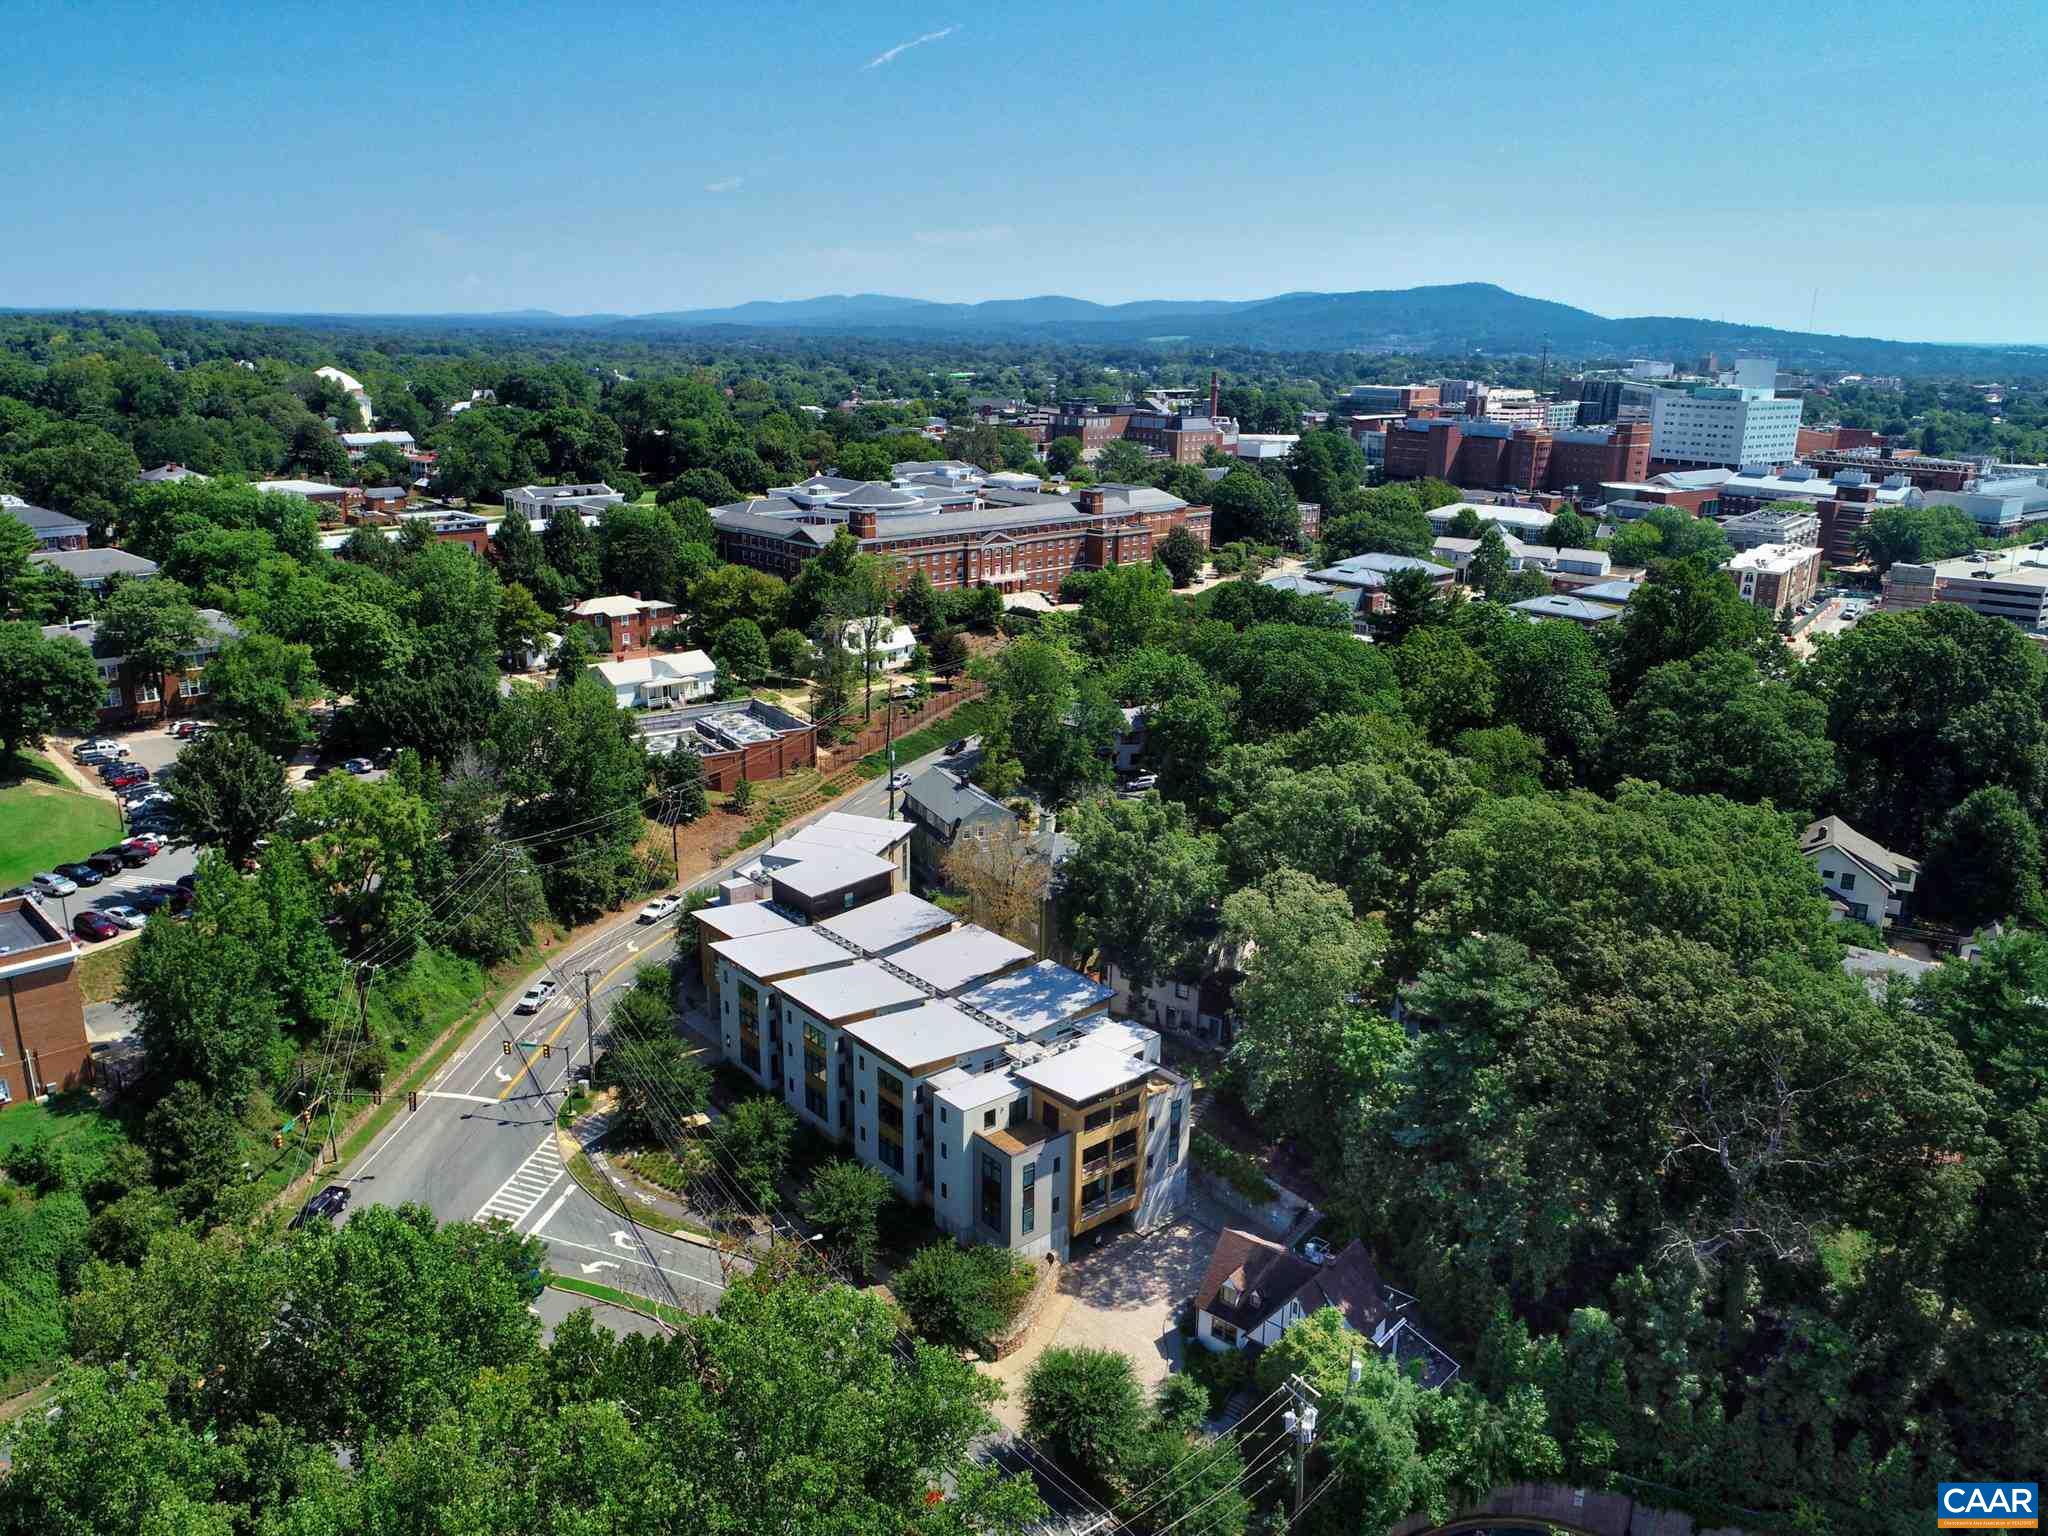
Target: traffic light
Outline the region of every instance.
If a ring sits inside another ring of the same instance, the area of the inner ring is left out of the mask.
[[[272,1138],[273,1142],[273,1148],[277,1150],[282,1150],[284,1143],[284,1139],[282,1133],[274,1133]]]
[[[543,1043],[542,1048],[542,1054],[544,1059],[551,1057],[552,1047],[552,1043]]]
[[[383,1096],[381,1086],[375,1087],[371,1090],[371,1101],[373,1105],[380,1105],[383,1101]]]
[[[512,1040],[508,1039],[503,1042],[502,1049],[502,1053],[507,1056],[511,1056],[513,1049],[513,1045]]]
[[[409,1111],[417,1111],[419,1104],[419,1095],[417,1091],[409,1091],[408,1096],[408,1107]]]

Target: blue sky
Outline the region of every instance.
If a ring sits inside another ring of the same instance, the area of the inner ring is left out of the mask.
[[[1612,314],[1680,314],[1913,339],[2048,341],[2048,195],[2040,170],[2047,128],[2048,7],[1808,3],[1673,5],[1523,0],[1059,4],[582,4],[451,1],[422,5],[0,0],[15,92],[0,131],[0,304],[414,312],[523,308],[637,312],[854,290],[962,300],[1059,292],[1095,299],[1233,297],[1478,280]]]

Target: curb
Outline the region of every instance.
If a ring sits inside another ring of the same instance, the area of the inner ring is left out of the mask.
[[[650,1311],[624,1303],[590,1296],[567,1287],[557,1285],[551,1280],[545,1282],[545,1289],[553,1290],[564,1296],[573,1298],[586,1307],[608,1307],[643,1317],[651,1321],[671,1335],[675,1333],[678,1325],[669,1322]]]
[[[572,1179],[586,1194],[609,1210],[604,1194],[584,1183],[577,1175],[572,1158],[578,1154],[588,1160],[598,1155],[568,1131],[556,1126],[555,1131],[557,1149]],[[657,1228],[673,1239],[687,1242],[714,1252],[726,1253],[733,1252],[716,1239],[685,1229],[670,1232]],[[628,1220],[638,1220],[637,1214],[623,1213]]]

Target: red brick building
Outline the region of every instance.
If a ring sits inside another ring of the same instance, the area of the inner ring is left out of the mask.
[[[1389,481],[1433,477],[1461,487],[1499,489],[1511,486],[1530,491],[1561,491],[1574,485],[1588,491],[1609,480],[1639,480],[1647,474],[1651,432],[1649,422],[1619,423],[1609,427],[1557,431],[1474,418],[1409,418],[1388,428],[1383,472]]]
[[[178,667],[160,674],[147,672],[112,649],[99,633],[96,621],[87,620],[41,627],[45,637],[76,639],[92,654],[105,694],[98,714],[102,724],[168,720],[195,713],[203,708],[208,693],[203,674],[206,666],[226,643],[239,637],[240,631],[219,610],[199,609],[202,632],[200,647],[182,657]]]
[[[1885,449],[1887,439],[1882,434],[1870,429],[1839,426],[1810,427],[1802,425],[1798,430],[1795,453],[1803,460],[1811,454],[1826,452]]]
[[[876,508],[857,506],[836,511],[829,503],[805,510],[789,504],[735,504],[712,512],[723,559],[791,578],[832,540],[842,519],[864,552],[889,558],[904,575],[920,569],[941,589],[992,585],[1008,590],[1056,594],[1069,572],[1151,560],[1156,544],[1175,528],[1186,527],[1205,549],[1209,545],[1210,511],[1149,487],[1101,486],[1085,488],[1073,497],[984,493],[979,508],[883,516]]]
[[[569,611],[567,619],[586,627],[599,651],[621,660],[649,654],[654,650],[653,634],[676,624],[677,610],[671,603],[642,599],[638,592],[628,595],[613,595],[590,598]]]
[[[651,752],[692,751],[700,757],[706,788],[719,791],[730,790],[742,779],[757,781],[779,778],[789,772],[817,766],[816,728],[810,721],[757,698],[692,705],[681,709],[636,716],[635,724]]]
[[[1064,403],[1048,427],[1048,439],[1071,435],[1081,441],[1083,458],[1092,461],[1109,442],[1124,438],[1177,463],[1200,464],[1208,447],[1224,448],[1224,435],[1218,422],[1210,415],[1160,411],[1127,403],[1099,406],[1083,401]]]
[[[79,948],[33,900],[25,897],[0,897],[0,1104],[26,1102],[44,1094],[77,1086],[91,1078],[91,1060],[76,972]]]

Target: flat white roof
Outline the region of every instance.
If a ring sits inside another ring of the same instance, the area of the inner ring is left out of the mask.
[[[851,964],[803,976],[794,977],[777,984],[777,990],[794,1003],[821,1019],[830,1021],[925,1000],[924,990],[895,976],[877,961],[857,960]],[[832,943],[813,933],[820,943]]]
[[[960,1001],[986,1013],[1020,1033],[1033,1036],[1060,1025],[1107,1002],[1113,995],[1112,989],[1062,965],[1049,960],[999,978],[964,994]]]
[[[1732,558],[1725,568],[1733,571],[1754,570],[1769,573],[1783,574],[1797,569],[1812,560],[1819,560],[1821,552],[1818,548],[1775,544],[1762,544],[1741,552]]]
[[[913,827],[909,821],[866,816],[838,811],[829,811],[803,829],[804,835],[830,833],[837,836],[887,839],[890,844],[908,839]]]
[[[804,897],[814,899],[879,875],[893,874],[896,867],[893,862],[868,854],[847,850],[805,859],[772,872],[772,879]]]
[[[704,929],[725,939],[750,937],[765,933],[786,931],[801,926],[760,900],[739,903],[717,905],[699,909],[691,914]]]
[[[646,600],[626,595],[615,594],[588,598],[570,610],[573,614],[586,617],[593,616],[630,617],[648,610],[668,609],[674,606],[662,601]]]
[[[1072,1104],[1112,1091],[1144,1077],[1152,1068],[1145,1062],[1106,1047],[1084,1044],[1047,1055],[1038,1061],[1014,1069],[1015,1077]]]
[[[915,945],[891,958],[891,963],[943,994],[950,994],[1032,958],[1033,951],[972,922]]]
[[[936,1075],[930,1081],[935,1097],[941,1102],[965,1113],[1012,1098],[1025,1091],[1024,1085],[1008,1071],[994,1071],[977,1074],[955,1067]]]
[[[1004,1044],[1004,1037],[945,1001],[926,1001],[921,1006],[864,1020],[846,1026],[845,1033],[869,1049],[906,1068]]]
[[[803,926],[720,941],[712,946],[714,953],[754,977],[768,978],[824,966],[843,965],[855,959],[842,945]]]
[[[1157,1031],[1114,1018],[1106,1019],[1088,1032],[1084,1040],[1088,1049],[1109,1049],[1134,1058],[1146,1056],[1158,1038]]]
[[[872,954],[881,954],[951,928],[955,920],[950,913],[930,902],[907,893],[897,893],[855,908],[816,925]]]

